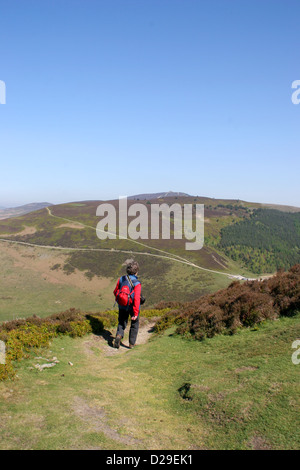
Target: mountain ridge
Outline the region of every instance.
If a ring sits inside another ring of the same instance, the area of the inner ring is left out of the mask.
[[[128,199],[136,199],[134,200],[143,199],[160,199],[168,197],[193,197],[192,195],[185,193],[181,192],[177,192],[169,191],[168,192],[148,193],[129,196]]]
[[[33,202],[35,203],[31,203],[11,208],[0,208],[0,220],[21,216],[30,213],[53,205],[52,203],[44,202]]]
[[[98,204],[109,203],[114,206],[118,221],[119,211],[119,200],[103,201],[79,201],[65,204],[51,205],[51,210],[41,209],[21,216],[0,220],[0,258],[3,276],[0,292],[0,318],[6,318],[13,310],[17,315],[36,314],[48,314],[75,306],[92,312],[100,305],[102,309],[110,308],[115,279],[124,271],[124,264],[131,257],[138,259],[147,305],[154,305],[157,301],[172,299],[176,301],[193,300],[230,284],[232,275],[239,275],[243,279],[274,274],[278,263],[281,268],[282,254],[289,250],[294,265],[298,260],[294,240],[285,240],[285,227],[298,223],[300,212],[293,214],[276,210],[271,213],[262,208],[261,204],[250,203],[234,200],[221,200],[196,197],[176,197],[138,201],[148,209],[150,228],[151,222],[150,211],[151,203],[183,204],[205,204],[205,241],[203,249],[189,252],[185,251],[185,239],[174,239],[172,231],[170,240],[150,238],[137,244],[135,240],[121,238],[100,240],[95,231],[100,218],[96,216]],[[247,226],[260,236],[270,233],[275,234],[271,240],[263,236],[264,250],[247,236]],[[128,208],[137,202],[132,199],[128,199]],[[249,256],[255,263],[249,264]],[[165,287],[157,290],[157,284]],[[266,216],[263,226],[260,221]],[[257,209],[264,210],[262,214]]]

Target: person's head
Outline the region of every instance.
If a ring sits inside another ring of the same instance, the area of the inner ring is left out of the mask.
[[[131,261],[127,264],[126,271],[128,275],[137,275],[139,271],[139,264],[135,261]]]

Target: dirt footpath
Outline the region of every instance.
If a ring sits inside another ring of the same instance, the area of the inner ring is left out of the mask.
[[[113,348],[113,341],[115,337],[115,331],[112,335],[109,331],[105,330],[102,335],[90,335],[85,343],[85,349],[88,354],[93,354],[93,348],[101,348],[103,351],[105,356],[112,356],[112,355],[125,353],[125,352],[130,350],[129,347],[128,335],[130,327],[130,321],[126,330],[124,339],[121,343],[120,348],[118,349]],[[152,319],[148,320],[146,319],[142,319],[138,334],[136,345],[145,344],[149,339],[153,332],[153,328],[157,320]]]

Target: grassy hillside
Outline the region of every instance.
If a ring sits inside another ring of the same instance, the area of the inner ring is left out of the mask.
[[[111,308],[113,301],[112,291],[115,281],[123,272],[123,266],[127,259],[134,257],[139,261],[141,268],[140,274],[148,306],[158,301],[171,298],[188,300],[197,298],[204,293],[226,286],[230,281],[224,276],[196,269],[165,258],[151,257],[139,253],[144,252],[161,255],[178,255],[197,263],[202,267],[219,271],[240,273],[239,266],[219,254],[215,248],[207,246],[199,252],[189,253],[184,249],[184,242],[179,240],[169,240],[145,241],[146,246],[137,245],[128,240],[113,240],[101,241],[96,237],[95,228],[99,219],[95,215],[99,201],[89,201],[50,207],[53,216],[45,209],[13,219],[0,221],[0,238],[21,242],[57,247],[105,250],[103,251],[56,251],[0,242],[0,256],[2,263],[0,290],[0,319],[37,314],[43,316],[72,307],[93,310]],[[151,247],[162,249],[167,253],[156,252]],[[220,217],[220,212],[216,210],[214,216]],[[225,209],[223,217],[228,217]],[[179,201],[174,198],[170,203]],[[117,201],[112,202],[117,208]]]
[[[14,246],[0,243],[1,278],[0,289],[0,321],[29,316],[34,314],[44,317],[52,313],[59,312],[73,307],[91,311],[97,311],[111,308],[114,302],[113,291],[117,279],[124,271],[124,264],[130,255],[114,253],[72,254],[66,252],[23,246]],[[231,281],[223,276],[202,272],[189,266],[177,263],[144,256],[137,256],[141,269],[140,279],[143,285],[143,293],[147,298],[146,307],[150,306],[161,300],[176,299],[194,299],[205,293],[228,285]]]
[[[114,279],[99,277],[89,280],[83,272],[78,271],[68,275],[61,269],[53,269],[56,265],[65,266],[67,255],[59,252],[22,246],[0,245],[1,280],[0,285],[0,321],[30,316],[34,314],[44,317],[52,313],[59,312],[73,307],[82,309],[96,311],[102,308],[111,308],[113,303],[112,291],[114,287]]]
[[[232,336],[217,336],[202,342],[189,341],[173,335],[172,329],[133,350],[112,350],[103,337],[91,335],[76,339],[66,336],[54,339],[50,349],[38,351],[18,364],[18,380],[0,383],[1,449],[236,449],[299,449],[298,421],[299,395],[298,391],[299,367],[291,363],[292,343],[300,334],[300,317],[283,318],[275,322],[267,321],[257,329],[245,329]],[[55,356],[59,362],[53,368],[40,372],[34,366],[38,363],[51,362]]]
[[[176,197],[152,200],[153,203],[205,204],[205,247],[198,251],[185,251],[184,240],[145,240],[145,246],[137,244],[130,240],[110,240],[100,241],[96,235],[95,229],[99,220],[96,216],[96,209],[101,201],[87,201],[51,206],[51,212],[44,209],[12,219],[0,220],[0,238],[13,241],[56,247],[64,247],[65,251],[46,248],[36,248],[24,245],[15,245],[0,241],[0,257],[2,264],[0,290],[0,319],[37,314],[43,316],[72,307],[91,310],[111,308],[113,302],[112,291],[117,277],[123,273],[124,265],[129,258],[135,257],[141,265],[140,275],[148,306],[162,300],[170,299],[187,301],[226,286],[231,282],[226,276],[205,270],[211,270],[223,273],[240,274],[246,277],[254,277],[250,267],[238,256],[232,256],[231,248],[223,245],[225,231],[251,222],[257,209],[261,205],[233,200],[218,200],[196,197]],[[175,258],[182,257],[204,269],[200,269],[166,258],[168,256]],[[273,265],[264,263],[264,272],[270,272]],[[150,201],[143,200],[139,202],[150,208]],[[118,201],[110,201],[115,206],[118,215]],[[284,220],[290,215],[280,211]],[[137,201],[128,201],[129,206]],[[78,251],[67,250],[75,247]],[[241,255],[242,249],[237,247]]]
[[[35,203],[27,204],[22,206],[11,208],[4,208],[0,207],[0,220],[20,216],[52,205],[53,204],[45,202],[43,203]]]
[[[300,297],[299,284],[300,266],[296,266],[288,272],[282,272],[273,278],[262,282],[234,283],[225,290],[186,304],[160,302],[156,310],[145,310],[142,314],[137,346],[131,350],[128,346],[128,332],[118,350],[111,347],[116,327],[117,315],[116,311],[88,314],[72,310],[43,319],[37,317],[5,323],[0,326],[0,339],[6,343],[6,365],[0,365],[0,393],[1,449],[295,449],[299,448],[298,418],[299,400],[299,365],[292,363],[293,343],[300,335]],[[179,328],[167,320],[178,318]]]

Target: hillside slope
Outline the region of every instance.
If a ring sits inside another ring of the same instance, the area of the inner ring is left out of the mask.
[[[298,431],[299,387],[299,349],[295,341],[300,335],[300,266],[295,266],[288,272],[281,272],[269,280],[243,283],[235,282],[226,289],[186,304],[162,303],[155,309],[142,312],[137,344],[133,350],[128,348],[128,330],[119,350],[112,347],[116,329],[117,311],[88,314],[72,310],[44,319],[36,317],[0,324],[0,339],[6,343],[6,365],[0,365],[0,393],[1,449],[158,449],[183,450],[218,449],[298,449],[300,444]],[[159,335],[153,334],[153,325],[156,317]],[[177,319],[177,331],[167,319]],[[17,380],[12,380],[17,371]]]
[[[0,240],[0,256],[7,261],[3,262],[2,279],[0,286],[0,312],[3,318],[7,315],[24,316],[23,308],[28,313],[44,314],[40,309],[43,304],[47,314],[60,310],[63,302],[63,308],[76,307],[97,309],[96,296],[100,308],[110,308],[113,302],[112,287],[117,278],[123,273],[125,261],[135,256],[141,267],[140,274],[143,285],[144,294],[147,298],[147,304],[151,305],[160,300],[197,298],[202,294],[227,285],[231,281],[225,276],[198,269],[187,264],[180,257],[197,264],[203,268],[228,273],[239,273],[239,267],[219,254],[214,248],[206,247],[201,251],[188,254],[185,250],[183,240],[147,240],[142,246],[129,240],[112,240],[100,241],[96,235],[95,228],[99,220],[95,215],[99,200],[60,205],[51,207],[51,212],[45,209],[13,219],[0,221],[0,238],[17,242],[54,247],[64,247],[65,251],[36,248],[24,245],[15,246]],[[66,286],[74,287],[78,294],[76,300],[73,294],[66,296]],[[62,288],[61,293],[54,294],[55,283]],[[24,306],[22,299],[25,290],[25,295],[30,297]],[[103,282],[111,287],[103,289]],[[47,287],[49,287],[49,298],[47,301]],[[118,201],[111,201],[116,207]],[[30,280],[33,284],[30,290]]]
[[[112,334],[106,329],[104,336],[92,335],[75,339],[69,337],[55,338],[51,344],[51,349],[38,350],[28,358],[18,363],[18,380],[0,383],[1,449],[108,449],[112,450],[149,449],[191,450],[212,449],[299,449],[298,419],[299,397],[298,389],[299,367],[291,362],[293,340],[300,335],[300,316],[265,323],[257,330],[247,328],[233,336],[218,336],[203,342],[188,341],[174,335],[172,329],[133,350],[125,348],[123,353],[110,347],[108,342]],[[54,357],[57,362],[54,367],[40,372],[35,365],[53,362]],[[124,404],[120,413],[120,403]]]
[[[32,212],[37,211],[46,207],[48,207],[52,205],[51,203],[43,202],[41,203],[32,203],[12,208],[0,208],[0,220],[2,219],[6,219],[14,217],[18,217],[26,214]]]
[[[294,264],[300,263],[300,213],[285,213],[272,209],[258,209],[250,217],[238,223],[224,227],[221,231],[221,240],[219,246],[226,254],[236,261],[243,264],[249,268],[252,272],[259,273],[266,271],[275,271],[282,268],[287,269]]]
[[[256,326],[269,319],[273,320],[283,316],[293,317],[300,312],[300,264],[294,266],[287,272],[281,271],[271,278],[260,281],[249,281],[242,283],[235,281],[226,288],[215,293],[203,296],[193,302],[180,303],[172,302],[159,304],[160,308],[173,307],[172,311],[165,314],[156,325],[156,330],[161,331],[173,324],[179,325],[176,332],[193,339],[202,340],[220,334],[232,335],[243,327]]]
[[[256,277],[242,259],[231,259],[231,252],[221,244],[223,230],[249,221],[260,205],[238,201],[227,201],[187,196],[152,200],[151,203],[205,204],[205,245],[203,249],[189,252],[185,250],[185,240],[142,240],[142,244],[129,240],[111,240],[99,241],[95,229],[100,218],[96,217],[96,210],[101,201],[87,201],[51,206],[51,210],[43,209],[15,218],[0,221],[0,256],[3,261],[0,288],[0,315],[1,319],[33,313],[45,315],[72,307],[94,310],[98,308],[110,308],[113,302],[111,293],[115,281],[123,272],[126,261],[133,257],[139,261],[141,268],[140,272],[144,294],[147,298],[147,305],[152,305],[161,300],[172,300],[182,301],[193,300],[206,293],[212,292],[229,284],[231,275],[240,275],[249,278]],[[146,206],[150,213],[150,201],[138,201]],[[109,201],[116,209],[118,216],[118,201]],[[9,240],[30,245],[17,245],[9,243]],[[273,271],[266,262],[264,271]],[[136,201],[130,200],[128,206]]]

